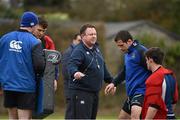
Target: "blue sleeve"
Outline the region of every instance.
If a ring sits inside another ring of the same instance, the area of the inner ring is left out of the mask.
[[[62,73],[63,77],[65,80],[69,79],[69,76],[67,68],[69,60],[70,60],[71,52],[72,54],[72,49],[69,48],[63,53],[62,58],[62,62],[61,60],[62,66]]]
[[[147,52],[147,48],[146,48],[142,46],[138,46],[137,49],[137,50],[139,57],[140,61],[139,59],[140,63],[139,64],[145,68],[147,69],[146,59],[145,58],[145,54],[144,54],[146,50]]]
[[[36,74],[36,75],[41,76],[42,76],[45,68],[45,60],[44,53],[40,42],[39,44],[35,45],[32,49],[32,61],[34,70]]]
[[[59,76],[59,65],[56,65],[55,68],[55,80],[58,80]]]
[[[118,74],[114,79],[113,82],[114,85],[116,86],[121,83],[125,80],[125,65],[124,67]]]
[[[111,83],[113,79],[111,75],[107,69],[105,62],[104,64],[104,81],[107,83]]]
[[[68,68],[68,72],[71,77],[73,77],[75,72],[79,71],[79,69],[78,69],[80,65],[81,65],[84,58],[83,52],[81,50],[77,49],[75,49],[72,53],[70,59],[70,60],[67,67]]]

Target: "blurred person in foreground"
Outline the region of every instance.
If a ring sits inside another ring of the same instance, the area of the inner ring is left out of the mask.
[[[134,40],[130,33],[128,31],[124,31],[124,30],[118,32],[114,40],[116,44],[124,54],[124,64],[125,62],[124,68],[117,76],[113,81],[113,82],[106,86],[105,90],[105,94],[107,94],[113,90],[114,86],[116,86],[121,83],[125,80],[127,98],[119,114],[119,119],[140,119],[144,97],[145,89],[145,82],[148,77],[149,77],[150,73],[151,72],[147,69],[146,60],[145,62],[144,52],[148,49],[142,45],[137,41],[139,40]]]
[[[164,57],[164,53],[162,52],[160,48],[156,47],[152,47],[147,51],[145,53],[146,61],[148,69],[152,71],[152,73],[146,81],[146,87],[144,103],[142,113],[142,118],[145,119],[175,119],[174,108],[174,107],[178,100],[178,93],[177,82],[174,75],[173,71],[167,69],[162,66],[163,61]]]
[[[37,38],[41,40],[43,49],[54,50],[55,50],[55,46],[53,40],[47,35],[46,34],[47,29],[48,27],[48,23],[45,19],[44,17],[38,17],[39,23],[36,28],[34,32],[33,33]],[[59,67],[57,64],[55,68],[54,84],[54,89],[56,92],[57,88],[57,82],[59,75]]]
[[[35,105],[35,101],[36,93],[35,95],[36,87],[37,80],[34,78],[42,76],[44,69],[45,63],[43,50],[41,45],[41,41],[37,40],[37,39],[32,33],[35,29],[37,26],[38,22],[38,18],[36,14],[32,12],[24,12],[22,16],[21,17],[20,25],[20,29],[6,34],[0,39],[0,68],[4,68],[0,70],[0,80],[2,84],[2,86],[4,97],[4,106],[8,109],[9,119],[31,119],[32,115],[32,110],[34,109]]]
[[[99,96],[99,91],[101,90],[103,82],[110,83],[113,79],[107,69],[105,64],[104,59],[100,51],[99,47],[97,43],[97,32],[95,26],[94,26],[90,24],[84,24],[80,29],[80,33],[82,41],[76,46],[71,55],[70,60],[68,66],[68,70],[71,77],[70,83],[69,84],[70,94],[71,92],[70,99],[70,106],[71,110],[68,113],[69,118],[66,119],[96,119],[97,114],[98,110]]]
[[[67,68],[69,60],[70,60],[70,55],[71,57],[72,52],[76,46],[80,43],[81,39],[81,37],[79,33],[75,34],[73,38],[72,43],[65,51],[63,54],[62,59],[62,73],[64,81],[64,92],[66,104],[66,106],[65,119],[69,118],[68,115],[70,114],[68,114],[71,108],[69,107],[71,107],[70,104],[70,95],[71,93],[69,91],[69,84],[71,77],[69,76]]]

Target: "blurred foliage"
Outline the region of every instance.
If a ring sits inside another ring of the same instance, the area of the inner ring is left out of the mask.
[[[17,18],[21,15],[17,14],[20,12],[15,11],[17,10],[5,8],[4,6],[0,5],[0,18]]]
[[[172,44],[169,44],[169,41],[167,41],[163,39],[158,39],[152,35],[145,34],[142,36],[136,36],[136,38],[139,38],[142,44],[149,48],[152,47],[160,47],[164,52],[165,53],[164,66],[172,70],[176,73],[177,79],[178,81],[180,78],[180,74],[178,74],[180,70],[180,63],[179,65],[180,57],[180,41],[172,41]],[[180,87],[180,82],[178,82],[178,83]]]
[[[180,17],[180,13],[179,15],[180,7],[180,0],[87,0],[34,0],[20,0],[23,2],[21,6],[23,6],[17,8],[11,7],[8,9],[4,9],[4,7],[0,7],[1,11],[0,12],[0,16],[5,17],[15,17],[18,15],[16,14],[21,14],[20,11],[15,11],[18,9],[25,10],[23,11],[32,10],[39,14],[43,14],[50,13],[48,14],[57,13],[65,13],[61,15],[64,16],[65,14],[71,19],[73,19],[83,21],[128,21],[144,19],[145,20],[150,20],[157,24],[164,27],[165,28],[178,34],[180,34],[180,23],[179,25]],[[17,0],[10,0],[13,1],[19,1]]]

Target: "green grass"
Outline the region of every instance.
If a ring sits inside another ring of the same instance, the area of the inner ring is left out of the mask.
[[[59,120],[62,119],[60,120],[64,119],[64,115],[57,113],[53,113],[53,114],[49,116],[44,119],[45,120],[57,119]],[[99,115],[98,117],[97,115],[97,120],[108,119],[117,119],[117,116],[101,115]],[[1,114],[0,119],[8,119],[8,116],[6,115],[2,115]]]

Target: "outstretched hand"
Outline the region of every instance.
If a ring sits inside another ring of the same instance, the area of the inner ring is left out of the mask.
[[[86,75],[81,72],[76,72],[74,75],[74,80],[79,80]]]
[[[116,91],[116,88],[113,83],[111,83],[107,85],[104,92],[105,92],[105,95],[109,95],[110,94],[114,95]]]
[[[56,93],[57,87],[57,80],[54,80],[54,90]]]

